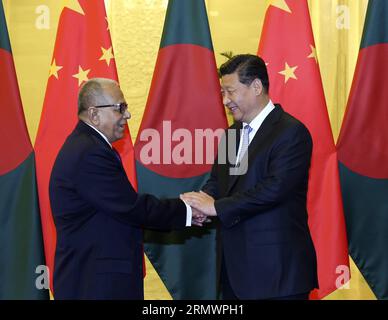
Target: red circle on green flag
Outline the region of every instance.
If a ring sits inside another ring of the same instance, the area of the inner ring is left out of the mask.
[[[0,144],[1,159],[0,162],[0,175],[5,174],[19,166],[28,156],[31,153],[32,149],[26,126],[17,83],[13,61],[12,57],[8,51],[0,49],[0,100],[2,105],[1,109]]]
[[[159,52],[144,117],[138,135],[135,147],[136,159],[150,170],[163,176],[175,178],[186,178],[202,175],[210,170],[215,157],[219,141],[217,137],[221,136],[227,124],[224,108],[221,100],[220,87],[213,52],[198,45],[184,44],[163,47]]]

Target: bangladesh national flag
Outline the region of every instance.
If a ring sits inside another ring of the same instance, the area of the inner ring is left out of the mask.
[[[160,197],[178,197],[181,193],[194,190],[198,191],[207,180],[213,163],[218,142],[216,137],[220,137],[227,125],[225,113],[221,99],[219,82],[204,0],[169,0],[161,42],[144,116],[141,125],[135,147],[139,192],[155,194]],[[174,299],[216,299],[216,229],[211,225],[203,228],[191,227],[180,231],[168,232],[146,231],[145,236],[145,252]]]
[[[65,140],[77,124],[77,101],[79,89],[87,79],[98,77],[108,78],[118,81],[114,54],[103,0],[67,0],[60,16],[53,55],[49,73],[44,103],[35,145],[37,164],[37,174],[46,259],[52,277],[56,242],[56,231],[51,211],[48,188],[51,171],[57,155]],[[136,182],[134,158],[134,152],[128,128],[126,128],[124,138],[113,144],[120,152],[124,167],[131,182],[136,188]]]
[[[358,60],[346,111],[337,145],[339,157],[339,164],[346,222],[349,240],[349,251],[354,261],[378,299],[388,299],[388,152],[388,14],[388,0],[369,0],[364,29]]]
[[[309,225],[317,255],[318,269],[319,290],[314,290],[310,297],[314,299],[320,299],[334,291],[349,279],[348,247],[341,194],[336,151],[327,110],[320,74],[307,0],[284,0],[273,1],[267,11],[260,42],[258,53],[267,62],[270,80],[270,95],[274,102],[281,104],[285,110],[303,122],[309,130],[313,139],[312,161],[309,176],[307,204]]]
[[[43,287],[48,284],[47,279],[40,282],[39,277],[48,273],[42,274],[45,265],[37,193],[35,171],[35,158],[26,125],[16,76],[12,54],[2,2],[0,0],[0,95],[1,107],[0,112],[1,116],[0,137],[0,195],[0,299],[48,299],[48,290]]]

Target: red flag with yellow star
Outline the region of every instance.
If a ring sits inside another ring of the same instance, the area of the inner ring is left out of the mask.
[[[346,233],[339,179],[337,156],[327,110],[318,64],[307,0],[273,0],[267,10],[259,47],[258,54],[267,62],[270,81],[270,96],[273,101],[281,104],[285,110],[303,122],[308,128],[313,138],[313,152],[310,173],[307,205],[309,216],[309,224],[317,254],[318,266],[319,289],[312,293],[311,298],[320,299],[334,291],[350,277]]]
[[[35,145],[37,175],[42,225],[43,229],[46,261],[50,271],[50,285],[52,289],[52,278],[56,239],[56,232],[50,206],[48,188],[51,171],[57,155],[66,138],[74,128],[78,120],[77,115],[77,101],[79,89],[83,82],[95,77],[103,77],[118,80],[109,29],[103,0],[88,1],[84,0],[67,0],[60,17],[52,61],[49,73],[44,103]],[[113,145],[119,150],[125,169],[130,180],[136,189],[136,180],[133,147],[128,127],[126,129],[124,138]]]

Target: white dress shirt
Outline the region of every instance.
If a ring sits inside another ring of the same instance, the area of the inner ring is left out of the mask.
[[[256,133],[259,129],[265,119],[269,114],[275,107],[271,100],[268,103],[260,113],[249,123],[242,122],[242,128],[243,128],[248,124],[252,129],[250,133],[249,134],[249,144],[253,139]],[[236,159],[239,159],[241,149],[242,145],[243,134],[240,134],[240,140],[238,153]]]

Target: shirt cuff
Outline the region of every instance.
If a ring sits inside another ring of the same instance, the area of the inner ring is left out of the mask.
[[[186,202],[182,200],[185,203],[186,207],[186,225],[184,226],[188,227],[192,225],[192,209]]]

